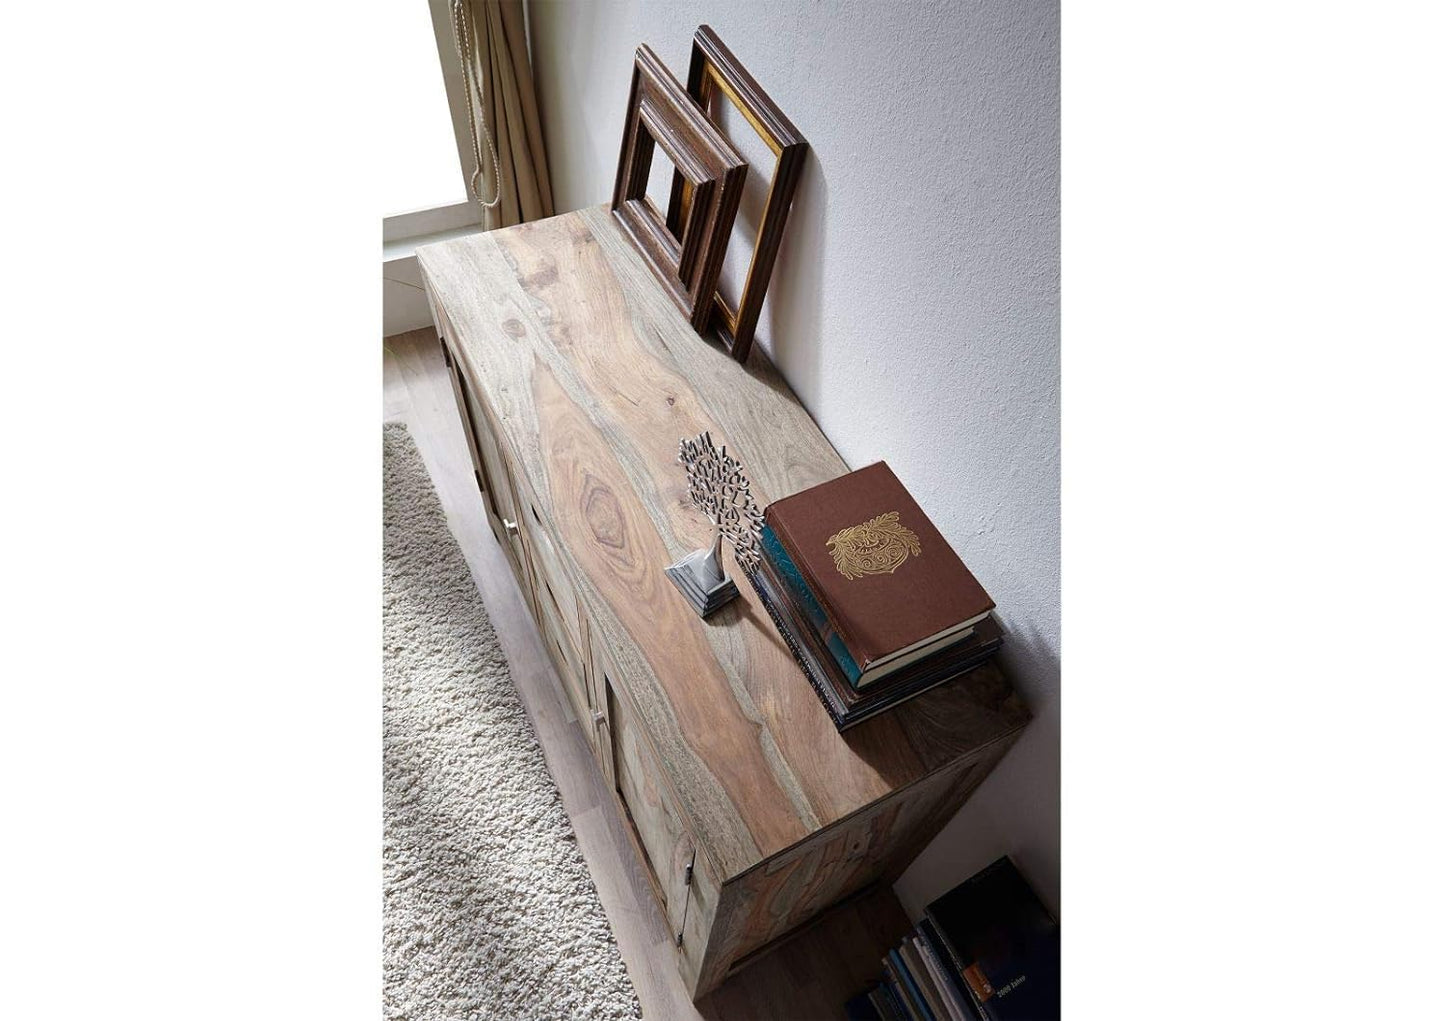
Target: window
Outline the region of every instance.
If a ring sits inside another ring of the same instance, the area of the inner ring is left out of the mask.
[[[453,46],[449,25],[445,32],[435,31],[427,0],[393,0],[377,7],[377,15],[388,20],[388,65],[383,70],[387,91],[377,127],[384,142],[380,148],[383,206],[377,213],[387,215],[464,202],[468,197],[443,76],[438,46]]]

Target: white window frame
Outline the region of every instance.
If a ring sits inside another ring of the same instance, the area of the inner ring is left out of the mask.
[[[450,0],[427,0],[451,119],[465,201],[409,211],[383,217],[383,337],[431,325],[430,313],[421,291],[421,278],[414,254],[416,246],[480,231],[481,213],[470,192],[472,146],[462,69],[453,36]],[[524,21],[530,58],[530,9],[524,0]]]
[[[462,179],[463,197],[468,200],[472,198],[469,184],[471,157],[470,128],[468,124],[463,74],[453,38],[450,0],[427,0],[451,119],[458,160],[457,167]],[[479,222],[479,216],[474,216],[471,222]],[[446,229],[443,225],[432,229]]]

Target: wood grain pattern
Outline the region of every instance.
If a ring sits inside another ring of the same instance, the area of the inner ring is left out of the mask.
[[[614,735],[613,751],[617,788],[629,813],[661,891],[671,929],[676,933],[681,933],[691,886],[687,870],[693,865],[694,845],[673,796],[660,782],[661,774],[626,705],[616,704],[610,716]]]
[[[707,542],[711,527],[691,506],[675,452],[678,437],[708,431],[743,459],[761,503],[846,472],[845,466],[763,356],[742,364],[696,336],[605,209],[593,209],[419,249],[423,276],[449,336],[471,414],[477,449],[519,520],[511,538],[519,579],[529,586],[541,629],[578,645],[558,644],[558,665],[605,769],[622,778],[617,714],[625,711],[632,770],[650,770],[655,797],[668,803],[718,892],[710,905],[686,916],[697,936],[685,940],[679,961],[694,993],[705,992],[753,949],[801,924],[842,895],[901,869],[971,787],[974,764],[997,761],[1028,716],[995,666],[943,687],[842,735],[836,732],[751,590],[706,621],[698,619],[662,573],[666,563]],[[633,774],[631,797],[646,797]],[[857,856],[846,849],[864,833]],[[616,692],[616,711],[601,693]]]
[[[561,684],[542,649],[541,638],[500,544],[488,530],[449,376],[437,337],[430,328],[386,339],[383,420],[406,422],[419,446],[508,659],[512,675],[552,772],[648,1021],[735,1021],[740,1018],[842,1018],[842,999],[877,978],[879,957],[900,939],[909,924],[892,892],[884,886],[829,910],[771,952],[758,955],[711,992],[692,1002],[698,971],[696,953],[707,944],[703,922],[715,915],[720,884],[701,867],[697,870],[683,948],[677,948],[648,870],[607,770],[612,757],[598,755],[585,726],[571,714]],[[603,661],[593,664],[598,676],[617,672]],[[591,649],[594,661],[606,656],[599,647]]]
[[[725,887],[708,954],[702,965],[701,986],[708,989],[725,979],[752,950],[783,938],[833,904],[876,884],[891,884],[937,830],[953,815],[1006,751],[1011,741],[1004,738],[815,834],[809,841],[771,858],[730,881]]]

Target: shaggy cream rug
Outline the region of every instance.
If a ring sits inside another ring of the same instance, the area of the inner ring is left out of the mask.
[[[621,1019],[642,1016],[601,904],[461,550],[451,533],[418,451],[403,425],[384,426],[384,869],[384,1008],[387,1019]]]

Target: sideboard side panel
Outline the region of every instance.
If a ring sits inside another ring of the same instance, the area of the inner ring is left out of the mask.
[[[875,883],[891,883],[952,816],[1011,746],[1017,735],[1011,735],[815,834],[808,841],[765,861],[725,884],[712,938],[699,980],[699,992],[708,991],[726,978],[745,959],[810,922],[824,910]]]

